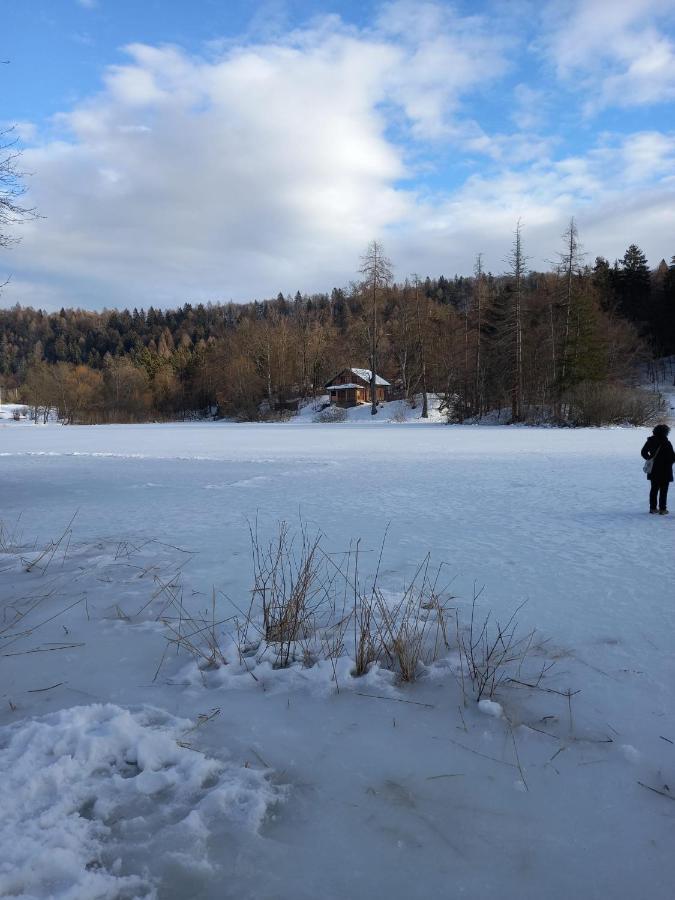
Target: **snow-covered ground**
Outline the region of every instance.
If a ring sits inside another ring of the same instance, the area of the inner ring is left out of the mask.
[[[0,775],[3,787],[0,832],[0,896],[91,898],[373,898],[672,898],[675,878],[675,666],[674,517],[649,517],[639,449],[649,431],[629,429],[572,430],[340,425],[210,425],[0,427],[3,538],[0,543]],[[261,542],[276,535],[279,520],[323,531],[322,547],[335,560],[359,538],[360,579],[365,584],[378,565],[382,595],[394,603],[428,552],[443,568],[446,601],[468,625],[474,590],[481,590],[476,619],[506,620],[520,603],[518,634],[538,630],[516,681],[529,682],[553,662],[537,690],[511,681],[480,705],[461,673],[452,612],[448,646],[411,686],[377,666],[361,679],[350,676],[353,643],[347,634],[343,659],[279,670],[255,650],[240,660],[233,643],[234,621],[251,602],[252,570],[248,524],[257,519]],[[210,621],[228,665],[202,668],[171,640],[175,612]]]
[[[643,387],[649,390],[655,390],[660,393],[664,401],[664,408],[665,417],[671,424],[675,423],[675,356],[661,358],[653,362],[647,369],[643,378]]]
[[[0,406],[0,420],[23,421],[27,421],[29,409],[25,404],[11,403],[2,403]]]
[[[336,416],[336,422],[330,424],[369,424],[374,425],[411,423],[424,424],[433,424],[446,423],[448,417],[439,410],[441,400],[437,394],[428,394],[428,415],[426,419],[422,418],[422,394],[416,396],[414,405],[404,400],[389,401],[378,404],[378,412],[373,416],[370,404],[360,404],[354,407],[344,408],[333,406],[329,407],[329,396],[325,395],[305,403],[289,422],[296,424],[321,423],[322,417]]]

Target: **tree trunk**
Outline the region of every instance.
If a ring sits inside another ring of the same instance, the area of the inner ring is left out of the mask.
[[[483,405],[481,375],[481,342],[482,336],[481,332],[482,324],[482,293],[483,285],[482,254],[478,253],[475,270],[476,278],[476,345],[475,368],[474,376],[475,380],[474,393],[475,391],[475,405],[478,416],[481,417],[483,413]]]
[[[421,418],[428,419],[428,399],[426,369],[426,359],[425,348],[422,334],[419,297],[419,278],[415,276],[415,288],[416,310],[418,338],[418,348],[420,356],[421,372],[421,380],[423,400]]]
[[[376,370],[377,362],[377,298],[376,294],[377,290],[377,269],[378,265],[377,256],[377,246],[374,253],[375,276],[372,281],[372,322],[371,345],[371,415],[377,414]]]

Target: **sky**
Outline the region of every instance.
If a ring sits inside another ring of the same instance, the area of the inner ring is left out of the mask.
[[[18,138],[27,193],[22,202],[35,207],[41,217],[12,229],[19,242],[0,252],[0,282],[11,276],[0,297],[0,306],[123,308],[250,300],[343,287],[358,278],[359,260],[370,240],[380,240],[393,264],[395,277],[471,274],[479,252],[486,270],[503,273],[518,220],[531,269],[549,269],[562,247],[561,236],[574,216],[590,265],[597,255],[619,260],[631,242],[641,247],[653,267],[675,255],[675,0],[515,0],[511,2],[313,2],[302,0],[3,0],[0,65],[0,122]]]

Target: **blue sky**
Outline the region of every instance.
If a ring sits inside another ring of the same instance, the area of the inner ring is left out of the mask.
[[[479,251],[492,271],[501,272],[518,217],[533,268],[553,259],[567,222],[574,215],[589,256],[620,257],[629,243],[639,243],[653,265],[675,254],[675,4],[670,0],[559,0],[547,3],[343,2],[212,0],[9,0],[3,23],[0,116],[21,137],[30,200],[44,217],[21,227],[22,242],[0,256],[0,272],[13,275],[0,303],[46,306],[174,305],[190,300],[245,300],[285,292],[326,290],[354,279],[364,244],[376,237],[384,243],[398,275],[469,273]]]

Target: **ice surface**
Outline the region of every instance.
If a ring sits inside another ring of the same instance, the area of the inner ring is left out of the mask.
[[[671,898],[675,867],[672,851],[675,747],[673,555],[675,518],[647,516],[647,486],[638,452],[648,432],[630,429],[568,430],[512,428],[294,425],[209,424],[89,427],[0,427],[3,539],[0,555],[0,711],[3,787],[2,874],[22,896],[49,896],[49,878],[77,900],[155,890],[161,898],[430,898]],[[349,659],[342,661],[338,694],[328,665],[279,671],[264,660],[243,666],[222,633],[228,666],[202,670],[183,650],[168,644],[161,618],[166,585],[173,585],[187,607],[210,615],[214,587],[219,631],[250,599],[251,574],[248,520],[271,538],[279,518],[297,522],[299,514],[309,529],[322,529],[326,551],[337,554],[360,536],[364,571],[376,565],[385,528],[390,524],[380,566],[382,587],[395,596],[427,553],[447,562],[454,604],[466,622],[476,588],[480,614],[504,622],[522,601],[521,628],[537,629],[538,661],[557,664],[545,681],[552,694],[512,685],[497,693],[503,716],[483,716],[472,699],[463,704],[456,645],[412,686],[399,685],[382,669],[351,680]],[[50,561],[32,564],[47,541],[59,539],[74,513],[71,532]],[[42,821],[48,855],[29,850]],[[144,746],[144,774],[125,768]]]

